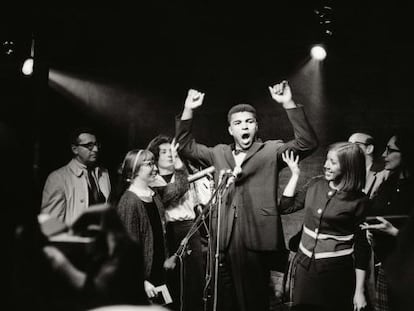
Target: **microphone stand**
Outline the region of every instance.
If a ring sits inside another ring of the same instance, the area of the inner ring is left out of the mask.
[[[221,199],[224,193],[227,188],[227,182],[230,174],[225,174],[221,181],[219,183],[211,196],[209,200],[205,205],[184,238],[181,240],[180,245],[176,252],[170,257],[175,262],[176,259],[179,258],[181,263],[190,239],[198,230],[201,225],[203,224],[205,217],[210,215],[212,211],[211,206],[217,204],[217,227],[216,248],[216,252],[214,257],[215,261],[215,276],[214,291],[213,310],[216,310],[217,304],[218,265],[219,253],[219,238],[220,232],[219,227],[220,223],[220,217]],[[205,294],[211,280],[211,273],[206,273],[206,282],[204,292]],[[211,259],[212,250],[210,246],[210,240],[211,234],[209,231],[208,238],[208,246],[209,244],[208,253],[208,258]],[[202,298],[205,302],[204,309],[207,310],[207,297]],[[212,270],[208,266],[207,271]],[[210,260],[208,260],[208,264],[211,264]],[[211,224],[211,217],[210,222]]]

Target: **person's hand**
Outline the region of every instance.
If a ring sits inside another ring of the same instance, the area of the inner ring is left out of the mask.
[[[175,137],[171,143],[171,154],[173,161],[175,170],[176,169],[180,169],[183,167],[183,163],[178,154],[179,143],[176,143]]]
[[[53,269],[58,269],[67,264],[68,260],[66,256],[58,249],[56,247],[50,246],[46,246],[44,247],[43,248],[43,252],[46,256],[46,257],[49,261],[50,262]]]
[[[204,97],[205,94],[196,90],[192,89],[189,89],[186,100],[185,101],[185,109],[189,109],[193,110],[197,108],[202,105]]]
[[[292,99],[292,95],[290,87],[287,81],[281,81],[283,82],[268,87],[271,95],[274,100],[279,103],[282,103],[285,108],[291,108],[296,107],[296,106]]]
[[[370,230],[366,230],[366,237],[369,244],[373,247],[375,242],[374,236],[372,232]],[[363,223],[367,225],[369,224],[365,223]]]
[[[361,229],[364,230],[374,230],[388,234],[392,236],[397,236],[399,231],[396,227],[395,227],[388,221],[385,218],[378,216],[375,218],[380,222],[377,224],[372,224],[364,223],[360,225]]]
[[[300,175],[300,169],[298,164],[299,162],[299,157],[297,154],[296,158],[293,152],[293,151],[286,150],[283,154],[282,152],[282,158],[283,160],[288,166],[291,171],[292,175]]]
[[[144,282],[144,288],[148,298],[153,298],[157,296],[157,292],[154,285],[148,281],[146,279]]]
[[[367,305],[366,297],[365,296],[363,292],[363,291],[356,290],[353,298],[354,310],[355,311],[357,311],[364,310],[364,309]]]
[[[175,255],[173,255],[165,260],[163,266],[165,270],[173,270],[176,266],[177,255],[173,254]]]

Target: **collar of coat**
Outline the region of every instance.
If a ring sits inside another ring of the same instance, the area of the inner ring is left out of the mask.
[[[82,174],[86,173],[87,167],[74,158],[68,163],[68,166],[71,171],[72,171],[75,176],[80,177],[82,176]],[[100,170],[99,167],[94,168],[95,174],[99,179],[100,174]]]
[[[257,142],[253,142],[249,149],[246,150],[246,155],[244,159],[242,164],[246,162],[257,152],[262,148],[264,144],[259,141],[255,141]],[[235,164],[234,157],[232,151],[233,151],[235,147],[234,143],[230,145],[229,144],[227,152],[225,152],[225,157],[228,163],[230,164],[231,168],[234,168]]]

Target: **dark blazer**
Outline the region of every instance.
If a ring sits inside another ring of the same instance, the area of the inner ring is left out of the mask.
[[[153,243],[154,239],[149,218],[145,209],[143,202],[139,199],[137,195],[130,191],[125,191],[120,200],[117,207],[118,213],[127,230],[131,237],[141,245],[143,251],[144,263],[144,278],[148,279],[150,275],[153,262],[154,247]],[[153,198],[159,212],[161,220],[163,220],[161,215],[163,215],[163,206],[160,198],[157,193]],[[164,222],[161,222],[164,226]]]
[[[260,251],[266,251],[285,250],[285,244],[280,215],[284,212],[278,209],[277,197],[278,185],[278,174],[284,163],[281,158],[281,154],[289,149],[300,155],[301,159],[317,148],[317,140],[313,130],[309,124],[302,107],[285,110],[294,129],[295,139],[285,143],[280,140],[271,140],[263,142],[255,142],[247,152],[246,156],[241,166],[243,172],[236,178],[233,198],[228,201],[230,208],[226,209],[227,213],[225,221],[230,221],[236,216],[241,229],[244,242],[248,249]],[[191,133],[191,120],[177,120],[177,137],[182,156],[194,160],[200,160],[209,165],[214,165],[217,173],[223,169],[233,170],[235,166],[231,145],[221,144],[211,147],[196,143]],[[229,241],[231,230],[228,225],[225,246]]]
[[[150,275],[153,263],[154,247],[154,239],[149,218],[143,203],[139,197],[132,192],[127,190],[123,194],[118,202],[117,209],[120,218],[131,237],[140,244],[143,250],[144,260],[144,276],[147,280]],[[157,207],[163,229],[162,233],[165,239],[165,227],[164,206],[163,202],[167,204],[176,200],[182,196],[188,189],[188,185],[187,178],[188,174],[185,168],[176,170],[176,181],[163,187],[154,187],[155,193],[153,197],[154,202]],[[165,250],[166,255],[169,253]]]
[[[312,258],[306,257],[300,260],[304,265],[309,263],[310,260],[315,260],[315,254],[322,252],[335,252],[347,249],[353,246],[354,252],[353,252],[355,268],[366,270],[368,266],[370,254],[370,247],[366,238],[365,232],[360,229],[359,225],[364,221],[367,210],[368,202],[368,197],[362,192],[351,192],[335,191],[329,186],[329,182],[322,176],[318,176],[313,178],[306,184],[304,188],[297,192],[294,197],[288,197],[282,196],[280,202],[280,206],[285,209],[289,209],[293,211],[305,208],[303,226],[308,230],[322,234],[326,234],[336,236],[342,236],[355,235],[352,239],[348,240],[338,239],[317,239],[313,236],[308,234],[302,234],[301,240],[302,246],[312,254]],[[321,269],[332,267],[332,259],[341,257],[337,255],[329,257],[327,261],[317,260]]]

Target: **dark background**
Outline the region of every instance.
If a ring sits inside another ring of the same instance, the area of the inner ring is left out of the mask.
[[[232,141],[226,130],[226,114],[231,105],[248,101],[257,107],[259,120],[259,135],[264,139],[275,138],[292,139],[292,132],[284,111],[270,97],[267,87],[283,79],[290,81],[295,101],[303,104],[320,140],[320,149],[302,164],[302,181],[321,172],[326,146],[335,141],[346,140],[350,133],[359,130],[370,131],[378,140],[378,151],[382,149],[394,129],[411,125],[413,118],[411,90],[412,25],[407,3],[399,0],[383,4],[377,1],[274,1],[270,4],[258,1],[247,4],[240,1],[161,1],[119,2],[110,5],[83,3],[54,3],[43,7],[32,5],[23,9],[23,4],[15,4],[3,12],[1,32],[2,40],[14,39],[14,53],[8,56],[2,51],[0,62],[0,120],[20,145],[24,161],[30,164],[28,176],[33,175],[37,194],[41,191],[46,176],[53,170],[67,163],[71,156],[67,138],[71,129],[82,124],[97,127],[102,142],[101,161],[113,174],[128,149],[145,146],[158,133],[174,134],[174,117],[180,113],[188,88],[195,88],[206,93],[204,105],[196,112],[194,131],[199,141],[208,145]],[[332,36],[325,35],[314,10],[326,5],[332,7]],[[310,64],[308,55],[311,44],[325,42],[329,55],[322,64]],[[32,77],[23,77],[19,67],[29,54],[32,35],[35,39],[35,71]],[[48,72],[56,75],[60,80],[48,79]],[[283,171],[281,186],[285,183],[287,173]]]

